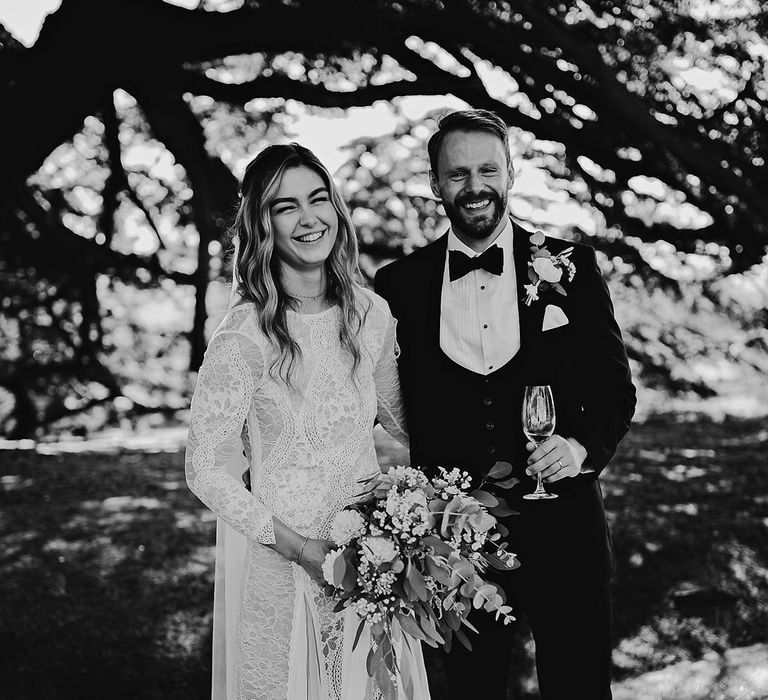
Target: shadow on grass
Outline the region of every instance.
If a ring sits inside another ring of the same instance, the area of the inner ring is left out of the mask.
[[[11,700],[47,698],[115,699],[210,698],[210,618],[213,566],[213,520],[185,487],[182,454],[121,453],[43,456],[33,452],[2,452],[2,557],[0,561],[0,636],[5,650],[0,658],[1,697]]]
[[[181,451],[43,455],[30,451],[0,450],[0,638],[4,643],[0,662],[2,700],[103,700],[196,700],[210,697],[210,629],[212,601],[214,518],[185,487]],[[660,416],[634,427],[602,481],[614,538],[617,566],[614,591],[616,640],[615,669],[618,678],[633,676],[682,659],[699,658],[704,652],[766,641],[768,614],[768,430],[761,421],[712,422],[705,419],[681,422],[674,416]],[[522,634],[514,655],[512,698],[535,697],[531,685],[530,643]],[[382,460],[403,463],[404,453],[382,444]]]
[[[703,418],[659,415],[634,428],[615,463],[601,480],[611,521],[617,567],[614,586],[616,650],[614,654],[615,676],[620,678],[663,667],[675,661],[700,658],[708,650],[718,651],[768,640],[768,429],[764,420],[744,420],[715,423]]]

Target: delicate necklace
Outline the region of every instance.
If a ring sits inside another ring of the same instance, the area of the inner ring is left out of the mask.
[[[303,295],[291,292],[288,292],[290,296],[302,299],[310,299],[312,300],[317,299],[322,296],[326,293],[326,288],[319,293],[315,295]]]

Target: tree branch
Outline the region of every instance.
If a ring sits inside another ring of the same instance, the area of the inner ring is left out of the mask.
[[[241,83],[224,83],[216,81],[198,73],[189,72],[184,81],[184,87],[192,93],[207,95],[215,99],[234,104],[243,105],[253,98],[271,98],[294,99],[306,104],[323,107],[339,107],[344,108],[370,105],[379,100],[388,100],[405,95],[439,94],[434,85],[428,87],[425,81],[397,81],[380,85],[371,85],[347,92],[329,90],[323,86],[276,75],[264,77]]]

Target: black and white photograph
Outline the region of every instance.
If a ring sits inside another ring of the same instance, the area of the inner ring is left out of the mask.
[[[768,7],[753,0],[0,0],[0,700],[767,700],[768,692]]]

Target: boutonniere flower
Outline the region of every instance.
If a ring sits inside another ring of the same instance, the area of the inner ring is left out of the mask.
[[[531,259],[528,263],[528,276],[531,283],[523,286],[526,292],[525,302],[528,307],[532,302],[538,300],[540,293],[552,289],[567,297],[567,293],[562,284],[566,278],[568,282],[572,281],[576,272],[576,267],[569,257],[573,251],[572,246],[554,255],[544,246],[545,240],[544,234],[539,231],[530,236],[531,249]]]

